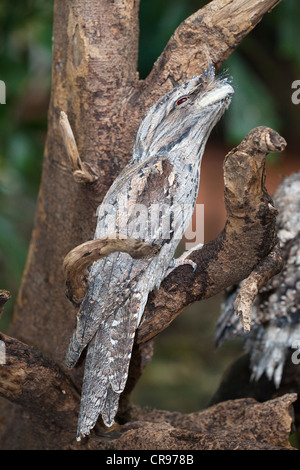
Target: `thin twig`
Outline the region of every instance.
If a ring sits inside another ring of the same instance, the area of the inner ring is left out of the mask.
[[[73,132],[67,116],[65,112],[61,110],[60,118],[59,122],[64,143],[67,153],[73,169],[73,176],[76,182],[81,183],[91,183],[95,182],[97,178],[95,174],[92,170],[90,166],[85,163],[81,161]]]

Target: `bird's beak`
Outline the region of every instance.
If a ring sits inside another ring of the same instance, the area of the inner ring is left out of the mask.
[[[210,105],[226,100],[230,101],[229,100],[234,91],[231,85],[230,84],[225,82],[225,83],[218,87],[211,90],[207,92],[197,100],[196,106],[199,107],[203,108]]]

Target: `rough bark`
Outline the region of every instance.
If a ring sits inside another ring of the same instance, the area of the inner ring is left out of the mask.
[[[211,62],[218,69],[240,42],[279,0],[215,0],[189,18],[178,27],[146,80],[139,82],[137,71],[138,35],[138,1],[82,1],[62,2],[58,0],[55,3],[52,87],[48,118],[48,130],[41,185],[37,205],[34,227],[27,261],[9,334],[30,345],[26,346],[13,339],[7,341],[13,348],[20,347],[21,371],[35,375],[34,363],[22,363],[24,356],[38,358],[39,367],[44,367],[48,360],[51,364],[45,373],[51,375],[47,383],[47,393],[51,395],[59,376],[66,387],[73,383],[74,390],[69,393],[71,404],[66,404],[68,419],[73,420],[74,405],[77,400],[76,387],[81,388],[82,366],[68,372],[63,362],[69,337],[75,324],[76,309],[66,298],[64,290],[63,260],[67,253],[76,246],[92,238],[96,222],[95,211],[113,180],[130,158],[134,136],[140,119],[149,105],[179,82],[192,75],[199,74]],[[1,404],[2,448],[45,448],[45,432],[38,438],[35,432],[34,407],[29,409],[19,397],[15,405]],[[84,168],[90,170],[94,176],[88,184],[74,184],[68,156],[59,129],[60,111],[66,112],[70,120]],[[261,241],[254,248],[257,263],[274,247],[262,236],[268,234],[268,230],[256,234]],[[65,443],[54,419],[51,448],[65,447]],[[165,281],[171,294],[183,280],[182,271]],[[248,262],[244,277],[250,273],[255,264],[247,253],[238,262]],[[205,250],[194,259],[198,263],[205,262]],[[142,356],[135,369],[140,371],[144,360]],[[47,428],[47,411],[44,419],[40,426]],[[12,358],[12,371],[19,371],[18,367]],[[47,402],[45,393],[40,396],[46,407]],[[219,238],[219,245],[226,235],[226,230]],[[147,305],[152,310],[153,297]],[[240,271],[236,276],[237,281],[242,279]],[[189,301],[181,304],[182,309],[188,305]],[[60,368],[55,380],[55,368]],[[20,403],[26,411],[20,413]],[[196,300],[199,290],[190,301]],[[163,302],[171,300],[169,295]]]
[[[17,404],[22,406],[30,416],[40,440],[44,446],[48,446],[47,441],[56,442],[56,436],[59,432],[62,445],[71,441],[74,436],[73,430],[76,425],[80,396],[70,379],[64,374],[58,366],[45,357],[38,351],[13,338],[0,334],[0,339],[5,345],[5,364],[1,364],[0,385],[0,395]]]
[[[251,376],[250,359],[249,354],[244,354],[231,364],[225,372],[219,386],[210,401],[211,405],[229,400],[234,400],[247,397],[251,397],[260,402],[267,401],[283,395],[287,393],[294,393],[299,394],[300,382],[300,375],[299,364],[294,364],[289,360],[286,361],[281,382],[280,387],[276,388],[273,382],[268,379],[264,373],[258,381],[251,380]],[[293,405],[295,417],[294,422],[295,427],[300,437],[300,400],[298,396]]]
[[[244,399],[224,402],[211,407],[206,410],[185,415],[177,412],[173,413],[165,411],[133,409],[135,421],[114,430],[111,440],[104,441],[101,435],[94,435],[87,444],[89,449],[124,450],[192,450],[293,450],[288,441],[293,418],[292,404],[296,398],[296,394],[288,394],[281,397],[262,404],[257,402],[253,399]]]
[[[156,410],[143,410],[133,406],[127,410],[126,423],[122,425],[116,425],[108,432],[99,426],[95,428],[90,437],[79,443],[75,441],[73,431],[76,426],[78,408],[80,399],[71,382],[54,363],[35,350],[14,339],[1,334],[0,340],[5,341],[7,358],[6,366],[2,366],[0,381],[0,395],[23,407],[23,413],[27,412],[34,427],[32,435],[38,442],[29,448],[58,449],[57,437],[59,433],[59,449],[135,450],[166,450],[269,450],[292,449],[288,440],[294,418],[292,405],[297,398],[297,394],[288,394],[261,404],[252,399],[229,400],[212,406],[205,410],[186,415]],[[3,440],[4,446],[9,440],[6,435]]]

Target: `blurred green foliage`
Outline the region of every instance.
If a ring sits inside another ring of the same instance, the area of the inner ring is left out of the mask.
[[[6,83],[7,90],[6,105],[0,105],[0,288],[10,290],[14,298],[7,303],[0,329],[6,329],[24,268],[33,221],[35,205],[41,173],[51,75],[51,62],[53,2],[41,0],[0,0],[0,79]],[[238,50],[225,63],[223,70],[232,77],[235,94],[225,119],[219,125],[219,134],[229,145],[235,145],[254,127],[261,124],[273,127],[285,136],[291,146],[297,144],[299,124],[299,110],[291,102],[291,82],[300,78],[300,0],[283,0],[242,43]],[[240,344],[232,343],[220,352],[214,353],[213,339],[214,323],[217,319],[220,300],[216,298],[196,305],[183,316],[178,318],[155,342],[156,352],[154,361],[147,367],[144,375],[135,392],[140,403],[185,411],[201,408],[215,389],[226,364],[241,348]],[[139,66],[140,78],[145,78],[175,29],[183,20],[208,2],[201,0],[141,0],[140,19],[140,43]]]
[[[51,74],[51,55],[53,3],[40,0],[30,0],[10,2],[9,0],[2,0],[0,4],[0,79],[6,83],[6,105],[0,105],[0,287],[10,290],[15,299],[26,259],[28,244],[32,227],[36,199],[40,180],[45,136]],[[3,320],[5,326],[9,319],[13,303],[13,299],[8,302]]]
[[[226,368],[243,350],[242,341],[238,339],[234,341],[224,343],[220,349],[216,350],[214,343],[214,334],[215,324],[219,315],[220,302],[222,298],[221,294],[212,298],[196,303],[180,316],[163,332],[155,339],[153,360],[147,365],[141,378],[134,390],[132,398],[134,403],[144,406],[188,413],[201,409],[208,405],[212,396],[217,389],[221,378]]]
[[[222,124],[226,141],[231,144],[236,144],[253,128],[259,125],[267,125],[283,133],[293,142],[297,141],[300,118],[299,113],[291,102],[291,82],[300,76],[300,30],[299,26],[300,14],[300,0],[283,0],[270,14],[265,15],[262,21],[243,41],[237,50],[226,62],[222,70],[231,77],[235,92],[231,105]],[[139,67],[141,78],[145,78],[150,71],[153,64],[162,51],[169,38],[180,23],[191,14],[209,2],[201,0],[167,0],[162,2],[158,0],[142,0],[140,12],[141,25]]]

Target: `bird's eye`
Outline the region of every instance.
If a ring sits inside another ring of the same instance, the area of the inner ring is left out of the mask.
[[[176,103],[176,106],[179,106],[190,99],[190,97],[189,96],[186,96],[179,98]]]

